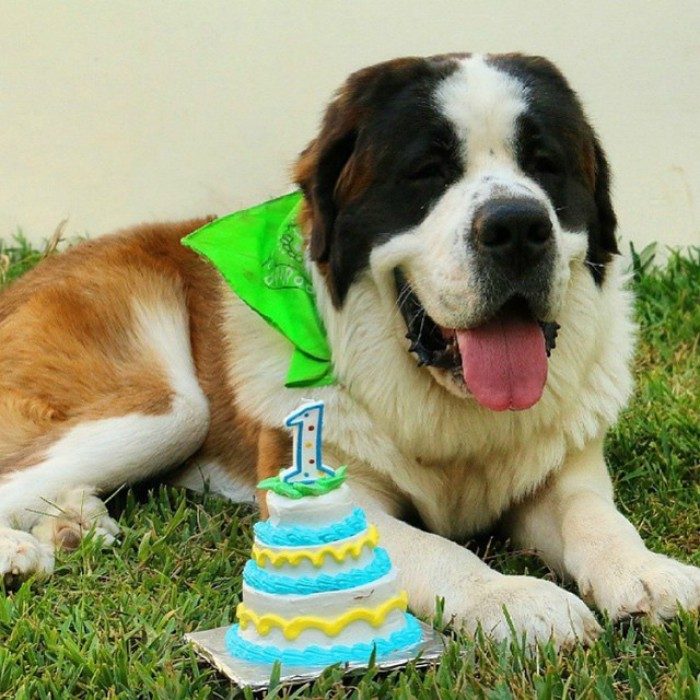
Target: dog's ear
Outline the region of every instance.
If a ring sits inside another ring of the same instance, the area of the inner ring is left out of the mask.
[[[339,204],[355,197],[368,183],[371,177],[367,160],[357,153],[358,140],[361,136],[363,126],[376,109],[410,81],[427,74],[430,69],[428,61],[418,58],[404,58],[389,61],[362,69],[352,74],[327,108],[319,134],[300,155],[293,172],[294,179],[304,193],[306,207],[302,213],[302,221],[310,225],[310,255],[315,262],[324,263],[331,257],[332,237]],[[449,62],[446,57],[441,64]]]
[[[604,278],[606,264],[619,252],[615,233],[617,222],[610,195],[610,176],[608,164],[603,150],[593,130],[589,126],[583,153],[583,164],[585,176],[593,198],[593,204],[588,224],[588,247],[586,257],[590,272],[596,284],[600,285]]]
[[[336,186],[343,171],[351,159],[355,146],[359,121],[359,111],[352,108],[350,94],[340,94],[329,107],[325,116],[320,134],[301,154],[294,171],[294,178],[303,191],[307,208],[305,215],[311,226],[309,248],[312,260],[322,263],[328,262],[331,238],[337,212],[337,204],[335,198]]]
[[[593,175],[594,185],[594,199],[597,211],[598,223],[598,237],[597,244],[604,253],[608,256],[619,253],[616,236],[617,219],[612,204],[610,192],[610,174],[607,159],[595,134],[593,138],[594,160],[594,171]]]
[[[451,72],[456,64],[453,58],[446,56],[429,60],[413,57],[392,60],[359,70],[350,76],[327,108],[319,134],[300,156],[293,171],[294,179],[304,193],[304,203],[299,220],[308,239],[310,258],[319,264],[325,276],[332,300],[337,307],[341,305],[353,276],[344,267],[344,263],[352,254],[362,233],[353,230],[346,220],[339,223],[338,219],[373,183],[375,176],[375,157],[370,136],[374,114],[379,114],[408,85],[416,85]]]

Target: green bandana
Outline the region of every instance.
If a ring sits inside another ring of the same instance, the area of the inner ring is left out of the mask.
[[[297,222],[302,197],[301,193],[296,192],[229,215],[211,222],[183,239],[182,243],[204,257],[216,267],[235,293],[267,322],[285,336],[295,346],[285,383],[287,387],[313,387],[336,383],[332,371],[331,355],[325,331],[315,304],[312,281],[304,263],[301,234]]]

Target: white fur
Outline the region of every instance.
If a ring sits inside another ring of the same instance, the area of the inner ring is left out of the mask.
[[[192,414],[192,434],[194,439],[195,434],[203,439],[209,424],[209,409],[208,402],[197,380],[190,342],[189,322],[184,304],[176,307],[164,306],[147,306],[137,299],[133,301],[136,319],[135,332],[144,351],[150,351],[159,357],[161,365],[168,375],[170,386],[189,406],[188,412]]]
[[[551,567],[576,581],[583,597],[617,619],[637,613],[645,613],[656,620],[673,616],[678,605],[691,610],[700,606],[700,570],[649,551],[634,528],[617,510],[614,503],[612,486],[603,457],[602,439],[591,441],[579,450],[572,450],[550,487],[514,508],[511,518],[511,530],[517,543],[538,550]]]
[[[498,640],[509,638],[512,630],[503,614],[503,606],[507,607],[516,635],[526,632],[528,645],[547,641],[552,635],[560,646],[571,646],[575,641],[590,642],[600,629],[593,615],[582,601],[552,583],[525,576],[505,576],[491,569],[469,550],[439,536],[418,530],[395,519],[373,500],[373,494],[360,488],[357,493],[381,531],[382,546],[386,547],[398,569],[402,585],[408,590],[412,609],[424,616],[433,615],[437,597],[443,598],[445,619],[473,633],[479,625],[486,634]]]
[[[189,465],[187,469],[177,474],[170,482],[173,486],[184,488],[199,492],[210,492],[218,494],[234,502],[243,503],[252,503],[255,499],[254,487],[249,482],[237,478],[215,461],[201,463],[197,462]]]
[[[7,581],[14,579],[20,579],[31,573],[42,575],[50,574],[53,570],[54,564],[53,546],[40,543],[35,537],[26,532],[5,527],[0,527],[0,576]]]
[[[463,539],[509,515],[516,539],[542,551],[563,574],[572,576],[595,603],[618,617],[638,609],[667,616],[674,602],[697,608],[694,570],[648,552],[631,525],[616,511],[602,455],[595,458],[585,451],[600,442],[630,395],[634,330],[622,259],[611,262],[599,288],[585,265],[586,233],[562,230],[544,192],[517,169],[511,143],[515,121],[524,104],[525,89],[478,58],[465,61],[463,70],[447,80],[439,92],[446,113],[456,120],[465,114],[462,131],[473,165],[461,181],[450,187],[422,224],[372,251],[369,267],[353,285],[341,310],[333,308],[322,275],[312,266],[319,310],[327,328],[339,384],[321,389],[278,392],[292,353],[288,343],[236,299],[230,302],[228,313],[231,329],[248,328],[243,337],[238,333],[229,371],[237,383],[239,408],[275,428],[304,395],[326,400],[326,458],[332,464],[348,464],[354,487],[379,524],[384,542],[401,571],[414,608],[428,615],[437,596],[444,596],[446,612],[472,630],[478,622],[495,637],[508,635],[501,607],[507,604],[517,633],[526,632],[531,642],[553,635],[561,645],[596,635],[598,626],[582,601],[551,584],[524,577],[503,577],[447,538]],[[430,315],[443,325],[459,327],[478,311],[473,293],[471,261],[462,236],[477,203],[492,195],[494,187],[527,193],[546,204],[554,226],[558,254],[551,303],[561,327],[542,400],[525,412],[493,413],[467,398],[449,394],[408,354],[390,273],[398,263],[405,267]],[[423,533],[393,518],[409,500],[433,534]],[[583,473],[561,500],[550,501],[560,484],[578,463]],[[587,508],[588,493],[599,494],[602,511]],[[644,604],[635,591],[650,589]],[[562,504],[582,504],[569,512]]]
[[[471,176],[480,171],[493,168],[496,163],[506,170],[512,170],[514,161],[514,136],[516,120],[526,108],[526,89],[517,79],[493,67],[479,54],[459,62],[461,66],[438,87],[435,98],[441,112],[449,119],[462,143],[464,158],[468,168],[467,172]]]
[[[0,517],[9,517],[25,528],[36,520],[35,510],[40,509],[45,499],[54,500],[80,483],[88,483],[102,491],[112,489],[124,483],[131,483],[148,477],[188,456],[203,439],[197,424],[201,419],[184,397],[175,396],[170,414],[156,416],[135,414],[86,422],[75,427],[50,447],[44,459],[34,466],[10,474],[4,479],[0,495]]]

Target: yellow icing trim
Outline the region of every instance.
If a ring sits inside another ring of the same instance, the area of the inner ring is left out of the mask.
[[[378,544],[378,532],[376,526],[372,524],[365,535],[354,541],[346,543],[341,546],[327,545],[317,549],[290,549],[277,551],[266,548],[261,548],[256,545],[252,547],[251,556],[259,566],[264,567],[267,560],[275,567],[279,568],[285,564],[296,566],[303,560],[309,560],[314,567],[319,568],[323,565],[326,556],[330,556],[339,563],[345,560],[349,555],[357,559],[365,546],[374,547]]]
[[[272,613],[259,615],[242,603],[238,605],[236,613],[241,629],[246,629],[249,623],[253,624],[260,635],[266,636],[274,626],[281,628],[284,637],[289,640],[294,640],[306,629],[315,628],[332,637],[336,636],[350,623],[358,621],[364,621],[376,628],[383,624],[388,614],[395,609],[406,611],[408,599],[406,591],[402,591],[397,595],[373,609],[367,608],[358,608],[352,609],[336,618],[328,619],[311,616],[303,616],[287,619]]]

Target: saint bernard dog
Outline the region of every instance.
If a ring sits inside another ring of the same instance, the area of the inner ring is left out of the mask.
[[[603,453],[604,436],[630,395],[634,334],[631,299],[617,248],[607,160],[575,94],[557,68],[542,57],[454,54],[389,61],[352,74],[327,108],[319,134],[300,156],[293,175],[305,198],[300,218],[319,314],[327,330],[337,384],[315,389],[285,389],[291,344],[233,294],[215,270],[179,241],[207,220],[147,225],[81,244],[45,261],[0,295],[0,574],[11,578],[52,571],[54,547],[74,547],[90,526],[109,542],[119,533],[99,497],[118,487],[161,475],[195,487],[203,484],[233,499],[251,499],[257,480],[290,463],[290,438],[279,426],[304,397],[326,401],[326,462],[346,465],[356,498],[377,523],[417,614],[428,617],[442,598],[445,617],[468,631],[481,628],[496,639],[525,635],[531,644],[552,638],[559,647],[593,640],[601,629],[588,604],[618,619],[642,613],[659,620],[700,605],[700,570],[648,550],[635,529],[617,509]],[[554,571],[576,583],[581,598],[547,580],[499,574],[462,545],[468,538],[498,526],[519,546],[535,550]]]

